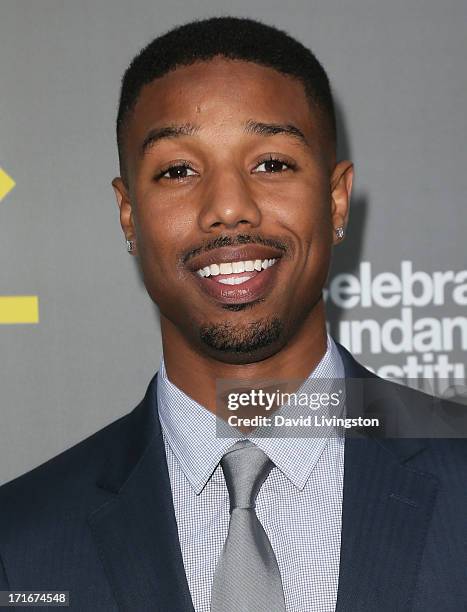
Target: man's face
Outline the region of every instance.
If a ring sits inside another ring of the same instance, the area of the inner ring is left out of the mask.
[[[350,162],[335,165],[331,146],[326,140],[322,117],[311,107],[299,80],[250,62],[217,58],[176,69],[143,88],[125,134],[126,186],[120,178],[113,181],[126,237],[134,239],[147,291],[160,309],[162,326],[174,326],[192,348],[218,360],[231,363],[249,363],[269,357],[287,344],[319,302],[329,266],[335,226],[345,225],[352,170]],[[172,129],[182,127],[177,136]],[[158,131],[169,126],[173,131]]]

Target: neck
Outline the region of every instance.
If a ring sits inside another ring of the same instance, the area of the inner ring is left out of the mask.
[[[219,407],[216,408],[216,381],[220,379],[247,381],[263,380],[305,380],[316,367],[326,352],[327,341],[324,304],[322,298],[314,307],[293,336],[282,349],[271,356],[260,361],[241,365],[222,362],[212,358],[195,349],[169,320],[161,314],[161,332],[165,367],[168,379],[187,395],[210,411],[219,415]],[[289,392],[298,387],[286,387]]]

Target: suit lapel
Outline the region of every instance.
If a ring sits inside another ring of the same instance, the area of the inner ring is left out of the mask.
[[[424,450],[423,441],[407,439],[376,439],[364,434],[359,438],[346,438],[340,569],[336,612],[359,612],[374,610],[391,612],[409,610],[436,495],[436,480],[429,474],[421,473],[411,468],[410,459]],[[338,345],[346,372],[346,378],[375,379],[373,375],[354,360],[342,346]],[[357,400],[363,400],[363,407],[375,404],[370,401],[363,382],[361,396]],[[384,398],[386,403],[401,402],[397,395]]]
[[[151,382],[143,402],[127,417],[128,421],[124,425],[122,420],[121,435],[113,442],[107,467],[98,484],[107,496],[107,500],[87,518],[92,531],[118,605],[121,610],[173,612],[194,612],[188,587],[180,548],[162,435],[156,411],[156,375]]]
[[[88,520],[120,610],[162,612],[194,612],[182,559],[161,430],[157,416],[156,375],[153,379],[141,404],[129,415],[123,418],[109,448],[104,450],[109,459],[98,485],[105,496],[103,503],[89,516]],[[363,434],[361,439],[347,438],[345,445],[345,463],[340,570],[336,612],[354,612],[408,610],[415,583],[436,494],[436,481],[428,474],[421,474],[410,467],[410,459],[424,449],[421,440],[376,439]],[[345,348],[338,344],[347,378],[372,378],[371,373],[355,361]],[[359,400],[369,406],[369,400],[364,389]]]

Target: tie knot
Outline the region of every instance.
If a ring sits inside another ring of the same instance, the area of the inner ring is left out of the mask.
[[[268,475],[274,464],[262,450],[251,442],[247,440],[241,440],[231,447],[224,455],[221,461],[221,465],[223,470],[230,499],[230,511],[236,508],[254,508],[257,496],[261,487]]]

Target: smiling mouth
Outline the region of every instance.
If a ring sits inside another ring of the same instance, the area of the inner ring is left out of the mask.
[[[242,310],[243,305],[252,305],[262,302],[274,286],[279,268],[280,258],[246,260],[231,262],[214,263],[196,270],[194,274],[198,284],[202,291],[217,302],[223,304],[226,309],[235,310]]]
[[[231,246],[222,246],[216,249],[208,249],[190,260],[187,267],[201,292],[217,305],[250,304],[259,303],[265,300],[275,286],[279,272],[282,268],[282,259],[286,251],[284,247],[253,243]]]
[[[277,258],[259,260],[261,259],[252,260],[219,263],[214,263],[199,269],[195,272],[202,278],[210,278],[219,283],[227,285],[242,285],[262,272],[262,271],[272,267],[278,260]]]

